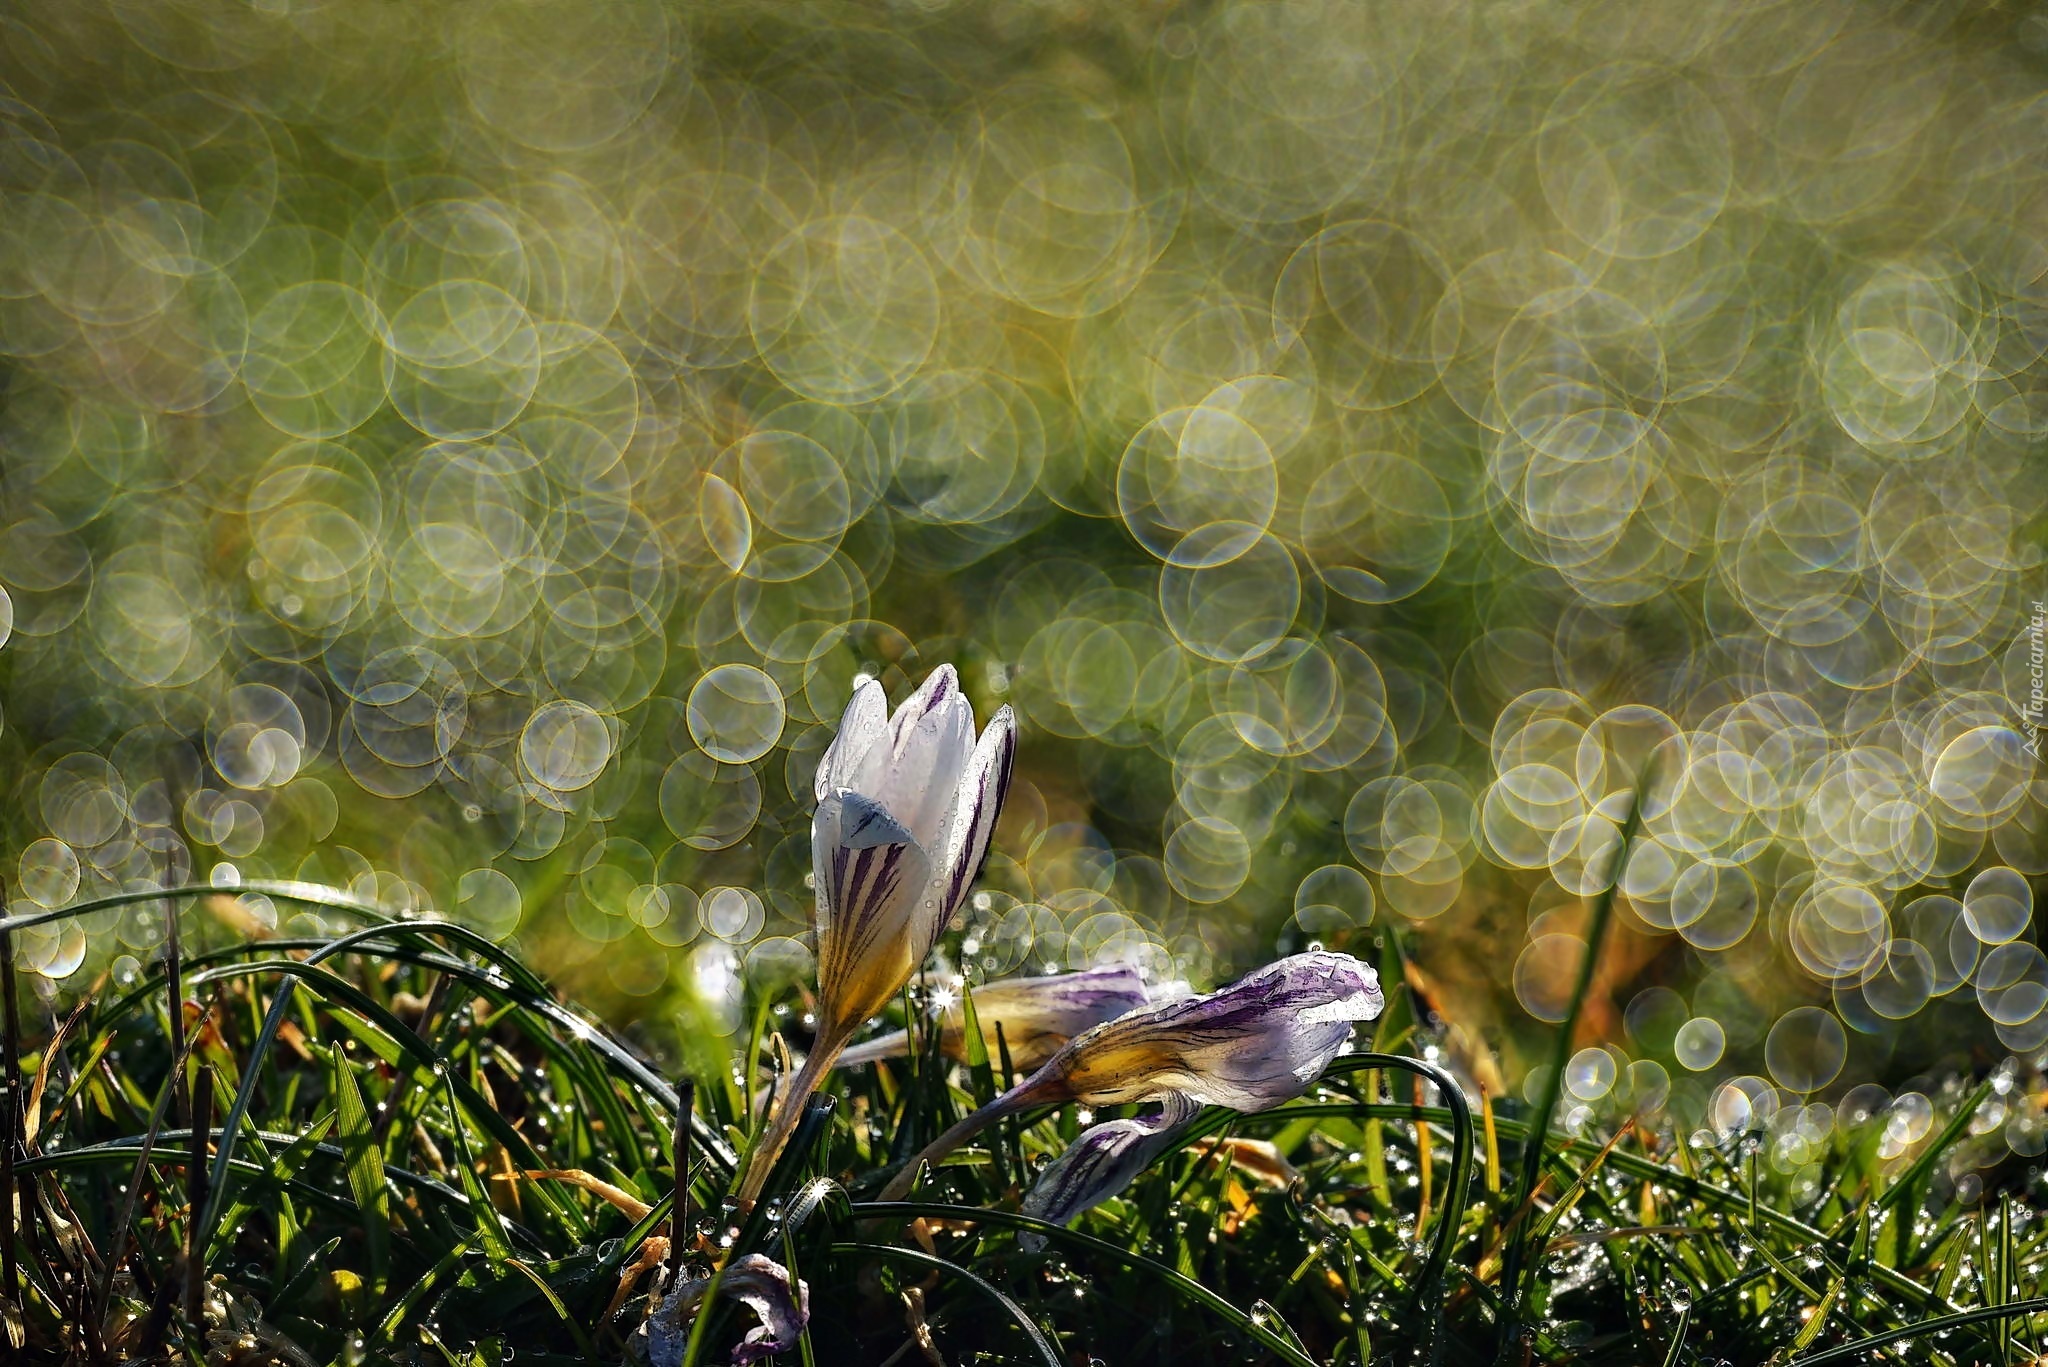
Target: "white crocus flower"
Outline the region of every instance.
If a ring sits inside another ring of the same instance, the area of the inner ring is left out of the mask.
[[[851,1030],[881,1010],[901,989],[952,920],[984,858],[1009,780],[1015,741],[1014,719],[1008,706],[999,710],[976,739],[973,714],[951,665],[942,665],[890,716],[878,681],[861,680],[817,771],[813,845],[822,1039]]]
[[[807,1098],[858,1028],[899,993],[952,920],[984,860],[1011,774],[1015,743],[1015,721],[1008,706],[999,709],[976,739],[973,714],[951,665],[942,665],[891,715],[879,682],[861,679],[816,773],[813,848],[820,1018],[815,1045],[754,1151],[740,1195],[748,1201],[757,1193]]]

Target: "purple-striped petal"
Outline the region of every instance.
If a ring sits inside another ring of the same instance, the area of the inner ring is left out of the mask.
[[[1065,1224],[1079,1214],[1122,1192],[1162,1153],[1178,1142],[1180,1131],[1200,1113],[1201,1104],[1174,1092],[1161,1096],[1161,1110],[1153,1114],[1098,1124],[1086,1130],[1043,1171],[1021,1204],[1021,1213],[1057,1224]],[[1044,1236],[1028,1233],[1019,1236],[1019,1244],[1031,1253],[1043,1249]]]
[[[929,735],[941,721],[949,717],[955,702],[963,703],[956,672],[951,664],[941,664],[930,673],[916,691],[899,705],[889,720],[887,731],[889,741],[888,752],[892,760],[901,758],[912,746],[921,731]]]
[[[1105,1105],[1179,1098],[1188,1103],[1219,1104],[1250,1113],[1268,1109],[1304,1093],[1346,1046],[1355,1022],[1376,1017],[1384,1005],[1374,970],[1350,956],[1318,950],[1286,958],[1213,993],[1141,1007],[1074,1037],[1035,1072],[941,1134],[884,1187],[881,1200],[901,1199],[925,1165],[939,1160],[994,1121],[1030,1107],[1076,1101]],[[1099,1161],[1107,1163],[1138,1137],[1112,1141],[1122,1130],[1095,1142],[1111,1148]],[[1044,1199],[1052,1209],[1070,1199],[1050,1191]],[[1085,1190],[1097,1179],[1075,1177]]]
[[[929,877],[929,860],[915,842],[902,839],[902,827],[878,804],[856,793],[835,793],[820,802],[813,823],[813,856],[817,914],[819,991],[829,1017],[845,1031],[880,1010],[900,990],[921,957],[924,915],[919,904]]]
[[[1078,1036],[1017,1088],[1043,1100],[1074,1099],[1101,1105],[1153,1099],[1170,1092],[1248,1112],[1267,1109],[1303,1093],[1347,1044],[1355,1022],[1377,1017],[1384,1003],[1374,970],[1352,957],[1320,950],[1288,957],[1212,993],[1139,1009]]]

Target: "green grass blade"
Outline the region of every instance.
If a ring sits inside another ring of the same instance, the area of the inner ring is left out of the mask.
[[[319,1119],[285,1149],[269,1161],[270,1174],[280,1182],[288,1180],[305,1165],[321,1146],[321,1142],[335,1123],[336,1115],[330,1113]],[[209,1263],[218,1262],[234,1242],[241,1220],[258,1208],[258,1202],[238,1197],[213,1235],[213,1243],[209,1253]],[[260,1141],[260,1131],[249,1137]]]
[[[11,932],[66,920],[139,903],[221,895],[223,888],[208,883],[139,889],[109,894],[55,909],[0,918],[0,931]],[[234,893],[255,892],[276,900],[346,912],[378,922],[390,922],[392,913],[341,890],[319,884],[290,880],[252,880],[235,886]]]
[[[311,984],[332,1003],[337,1002],[361,1016],[374,1029],[380,1054],[396,1047],[386,1058],[415,1069],[430,1079],[437,1063],[446,1066],[446,1061],[399,1020],[360,989],[310,960],[268,960],[217,971],[239,975],[276,973]],[[523,1167],[536,1168],[549,1166],[532,1147],[531,1143],[477,1092],[450,1069],[445,1073],[465,1109],[496,1142],[505,1146]],[[561,1202],[541,1188],[538,1197],[556,1217],[584,1235],[589,1231],[588,1221],[573,1204]],[[246,1070],[243,1091],[236,1096],[239,1105],[259,1070]],[[233,1137],[229,1136],[221,1148],[224,1153]],[[289,994],[281,992],[278,1001],[284,1001]]]
[[[373,1358],[386,1345],[393,1345],[400,1330],[422,1301],[447,1275],[458,1267],[469,1250],[467,1243],[458,1242],[449,1248],[445,1254],[410,1286],[380,1323],[376,1333],[366,1344],[366,1355]]]
[[[361,1214],[373,1286],[380,1295],[388,1278],[390,1215],[382,1157],[354,1072],[343,1050],[335,1046],[329,1049],[333,1094],[337,1107],[336,1131],[342,1146],[349,1185]]]
[[[1664,1359],[1664,1367],[1679,1367],[1684,1350],[1693,1308],[1689,1305],[1680,1310],[1678,1321],[1673,1333],[1669,1349]]]
[[[1796,1353],[1810,1346],[1824,1329],[1834,1305],[1841,1293],[1844,1281],[1838,1277],[1831,1281],[1825,1292],[1815,1304],[1805,1323],[1794,1338],[1791,1346]]]
[[[539,1272],[522,1260],[513,1259],[507,1264],[531,1283],[575,1341],[585,1361],[596,1362],[601,1358],[584,1328],[570,1312],[555,1290]]]
[[[1474,1123],[1468,1102],[1454,1078],[1435,1064],[1397,1054],[1366,1053],[1347,1056],[1330,1069],[1347,1073],[1372,1068],[1404,1070],[1433,1083],[1444,1102],[1454,1138],[1451,1175],[1421,1275],[1417,1279],[1411,1313],[1428,1319],[1425,1355],[1433,1361],[1440,1342],[1442,1299],[1440,1293],[1454,1240],[1465,1221],[1475,1147]],[[1429,1123],[1418,1117],[1417,1124]]]
[[[1628,856],[1641,822],[1642,801],[1650,779],[1647,771],[1638,786],[1620,830],[1612,865],[1593,904],[1584,955],[1578,967],[1566,1015],[1557,1027],[1552,1056],[1542,1091],[1527,1125],[1519,1180],[1507,1208],[1518,1210],[1531,1201],[1539,1183],[1553,1117],[1561,1097],[1565,1072],[1573,1050],[1574,1034],[1596,971]],[[1511,1233],[1503,1258],[1502,1287],[1508,1309],[1500,1324],[1499,1351],[1505,1353],[1518,1334],[1524,1280],[1531,1265],[1525,1257],[1530,1222],[1525,1221]]]
[[[1149,1274],[1186,1299],[1201,1305],[1294,1367],[1316,1367],[1316,1363],[1248,1314],[1199,1282],[1144,1255],[1046,1221],[1004,1210],[936,1203],[906,1202],[853,1203],[850,1210],[855,1218],[926,1217],[983,1223],[1037,1233],[1052,1241],[1118,1262]]]
[[[1021,1306],[985,1279],[949,1260],[915,1249],[897,1246],[854,1242],[830,1244],[829,1251],[838,1254],[901,1262],[946,1274],[965,1283],[998,1305],[1025,1335],[1039,1361],[1050,1367],[1064,1367],[1063,1360],[1037,1324]]]
[[[1877,1197],[1876,1208],[1881,1211],[1887,1210],[1916,1186],[1933,1168],[1944,1152],[1964,1135],[1972,1118],[1994,1091],[1994,1082],[1988,1078],[1972,1092],[1936,1137],[1892,1183]]]
[[[495,1269],[511,1257],[510,1242],[500,1214],[483,1185],[468,1140],[468,1127],[455,1093],[445,1074],[442,1079],[450,1114],[452,1141],[456,1151],[456,1169],[474,1215],[474,1229],[487,1259]]]
[[[2048,1312],[2048,1296],[1996,1306],[1984,1307],[1905,1325],[1793,1359],[1786,1367],[1819,1367],[1831,1363],[1869,1363],[1877,1351],[1903,1339],[1932,1338],[1973,1324],[2000,1322],[2008,1319]]]

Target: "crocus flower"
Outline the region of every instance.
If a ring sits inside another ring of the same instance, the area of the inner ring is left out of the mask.
[[[1212,993],[1143,1007],[1074,1037],[1036,1072],[944,1133],[890,1183],[882,1199],[897,1199],[907,1192],[921,1163],[938,1160],[992,1121],[1030,1107],[1077,1101],[1097,1106],[1173,1099],[1168,1114],[1184,1103],[1223,1105],[1246,1113],[1266,1110],[1304,1093],[1347,1045],[1354,1022],[1376,1018],[1384,1004],[1376,973],[1349,955],[1318,950],[1290,956]],[[1074,1160],[1089,1182],[1067,1177],[1077,1190],[1046,1206],[1076,1213],[1120,1190],[1144,1165],[1131,1166],[1133,1153],[1156,1153],[1168,1124],[1110,1133]]]
[[[722,1274],[720,1295],[737,1300],[752,1310],[760,1321],[736,1347],[730,1361],[738,1367],[775,1354],[793,1351],[809,1319],[808,1288],[800,1279],[793,1284],[788,1269],[760,1254],[749,1254],[735,1260]],[[638,1327],[629,1343],[630,1356],[653,1367],[679,1367],[684,1359],[693,1322],[711,1284],[711,1277],[680,1282]]]
[[[1135,966],[1121,964],[1056,975],[1001,980],[973,988],[973,1004],[990,1058],[998,1054],[998,1027],[1013,1064],[1021,1070],[1035,1069],[1075,1035],[1141,1006],[1188,996],[1187,984],[1179,981],[1148,986]],[[909,1032],[895,1031],[849,1048],[839,1059],[843,1067],[906,1055],[909,1049]],[[957,1061],[966,1057],[965,1010],[956,1002],[948,1005],[941,1019],[940,1049]]]
[[[812,840],[820,1013],[814,1047],[757,1145],[739,1196],[752,1201],[792,1128],[805,1100],[863,1022],[880,1011],[901,990],[955,915],[983,863],[1011,774],[1016,732],[1010,708],[1001,707],[976,739],[973,714],[951,665],[942,665],[891,715],[879,682],[862,678],[817,769]]]

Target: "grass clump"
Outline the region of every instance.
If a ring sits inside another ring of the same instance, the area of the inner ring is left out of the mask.
[[[104,981],[67,1013],[8,1018],[8,1183],[6,1332],[24,1363],[562,1363],[619,1362],[663,1290],[762,1253],[808,1286],[809,1326],[784,1363],[1407,1363],[2030,1363],[2047,1324],[2038,1174],[1992,1168],[1987,1182],[1956,1183],[2007,1094],[2036,1080],[2011,1067],[1942,1097],[1942,1112],[1908,1143],[1888,1115],[1851,1115],[1809,1137],[1825,1180],[1785,1173],[1755,1132],[1676,1134],[1661,1116],[1634,1116],[1607,1133],[1573,1133],[1480,1096],[1476,1120],[1432,1021],[1397,991],[1366,1050],[1341,1059],[1306,1097],[1255,1116],[1213,1110],[1128,1190],[1064,1229],[1017,1214],[1019,1193],[1084,1123],[1071,1107],[1001,1123],[930,1174],[904,1203],[872,1199],[904,1159],[1012,1078],[1004,1053],[952,1063],[927,1031],[906,1060],[840,1073],[810,1105],[756,1205],[742,1210],[728,1194],[807,1005],[794,988],[753,991],[743,1055],[681,1084],[567,1005],[511,953],[450,922],[390,919],[336,890],[280,884],[259,891],[318,909],[331,935],[214,942],[192,916],[172,951],[130,982]],[[680,1353],[699,1364],[730,1361],[754,1315],[714,1283]],[[167,912],[228,893],[209,888],[158,895]],[[1386,982],[1398,983],[1398,944],[1386,943]]]

